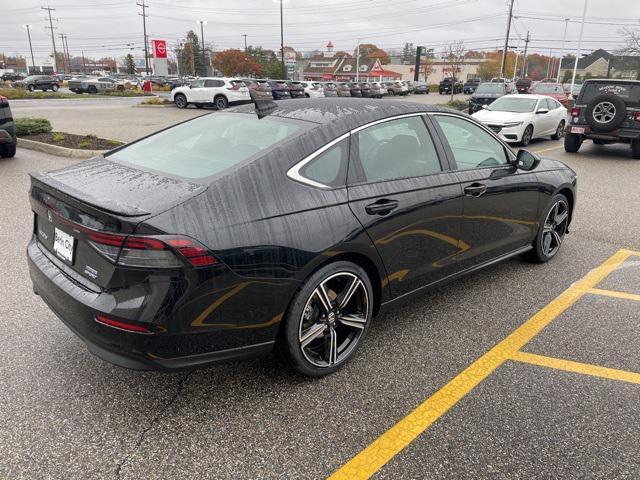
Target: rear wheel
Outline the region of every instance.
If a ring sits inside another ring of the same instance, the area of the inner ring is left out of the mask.
[[[184,94],[176,94],[174,98],[174,102],[177,107],[182,109],[187,108],[188,104],[186,97]]]
[[[0,157],[9,158],[10,158],[14,157],[16,153],[16,149],[17,145],[15,144],[2,144],[4,145],[0,145]]]
[[[550,137],[554,140],[558,140],[562,138],[564,136],[565,122],[563,119],[559,124],[557,128],[555,133]]]
[[[533,127],[532,125],[528,125],[523,133],[520,144],[524,147],[525,146],[529,145],[532,139],[533,135]]]
[[[97,89],[96,86],[92,85],[91,84],[88,88],[88,93],[92,94],[96,94],[97,93]]]
[[[59,88],[58,85],[54,85],[56,84],[52,85],[52,90],[53,92],[57,92]]]
[[[278,343],[278,350],[293,368],[305,375],[317,377],[328,375],[336,371],[353,356],[370,322],[372,313],[373,293],[370,281],[365,271],[357,265],[347,261],[339,261],[322,267],[308,278],[294,298],[288,311]]]
[[[27,89],[28,89],[29,92],[34,92],[35,88],[34,85],[28,85]]]
[[[227,98],[222,95],[218,95],[220,96],[215,97],[214,102],[215,107],[219,110],[222,110],[228,108],[228,102]]]
[[[576,153],[580,149],[583,139],[581,135],[571,133],[567,133],[564,139],[564,148],[566,152],[572,153]]]
[[[533,244],[533,249],[528,254],[528,258],[533,261],[540,263],[547,262],[556,255],[560,248],[566,234],[569,221],[569,204],[567,198],[561,194],[557,194],[553,198],[549,206],[545,211],[541,225]]]
[[[632,158],[635,159],[640,159],[640,140],[636,139],[631,142]]]

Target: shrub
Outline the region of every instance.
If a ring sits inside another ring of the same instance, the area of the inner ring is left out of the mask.
[[[16,118],[15,121],[16,135],[21,136],[32,135],[42,133],[47,133],[51,132],[52,128],[51,124],[47,119],[41,118]]]
[[[85,140],[78,143],[78,147],[82,149],[89,149],[92,147],[93,143],[93,142],[89,140]]]
[[[446,107],[449,108],[461,111],[466,109],[468,107],[468,103],[467,101],[459,100],[455,99],[457,100],[450,101],[445,104]]]
[[[170,100],[161,98],[159,97],[154,97],[143,100],[142,103],[144,105],[162,105],[171,104]]]
[[[57,132],[52,135],[52,141],[55,142],[61,142],[65,140],[65,136],[63,133]]]

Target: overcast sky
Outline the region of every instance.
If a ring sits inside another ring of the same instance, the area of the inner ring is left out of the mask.
[[[303,51],[323,49],[330,39],[338,50],[353,50],[358,40],[364,43],[374,43],[383,48],[401,48],[406,41],[440,50],[451,40],[464,40],[467,49],[494,49],[504,41],[509,0],[284,0],[284,24],[285,44]],[[205,41],[216,49],[243,48],[243,34],[248,34],[248,44],[278,49],[280,34],[279,0],[208,1],[204,0],[146,0],[148,5],[147,31],[150,39],[166,39],[171,47],[190,29],[199,30],[196,20],[206,19]],[[141,8],[132,0],[50,0],[49,5],[56,9],[53,15],[57,43],[59,33],[67,34],[69,50],[72,55],[105,56],[123,57],[126,53],[141,54],[143,42]],[[569,18],[567,50],[576,49],[584,0],[515,0],[511,45],[517,45],[519,35],[523,40],[528,29],[532,33],[529,50],[548,54],[550,47],[559,56],[565,18]],[[30,24],[35,57],[43,57],[51,53],[51,36],[45,25],[46,12],[40,8],[47,3],[36,0],[0,0],[0,53],[28,55],[28,40],[23,24]],[[619,32],[625,25],[640,28],[640,0],[590,0],[584,34],[584,50],[589,51],[599,47],[615,51],[621,44]]]

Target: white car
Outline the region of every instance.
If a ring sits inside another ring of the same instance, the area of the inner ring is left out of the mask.
[[[308,82],[300,82],[304,88],[305,96],[308,98],[325,98],[323,85],[319,82]]]
[[[518,142],[523,146],[528,145],[532,139],[549,136],[553,139],[560,139],[564,134],[567,116],[567,110],[556,100],[547,96],[527,94],[512,94],[502,96],[486,107],[471,115],[495,131],[508,142],[514,143]]]
[[[206,105],[214,105],[218,110],[225,109],[230,105],[241,103],[246,103],[251,101],[249,90],[244,82],[240,79],[232,78],[205,77],[197,79],[192,82],[187,86],[177,87],[171,91],[171,99],[178,108],[187,108],[189,104],[194,104],[197,108],[201,108]]]

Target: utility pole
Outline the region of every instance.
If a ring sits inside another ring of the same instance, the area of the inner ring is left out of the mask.
[[[566,38],[568,26],[570,19],[565,17],[564,22],[565,20],[565,25],[563,37],[561,50],[560,61],[557,74],[556,83],[560,83],[560,72],[562,64],[562,61],[565,54],[565,50]]]
[[[511,25],[513,13],[514,0],[510,0],[510,5],[507,25],[506,34],[503,51],[501,63],[500,74],[500,78],[504,78],[504,71],[506,59],[508,45]]]
[[[84,74],[86,73],[86,69],[85,58],[83,50],[81,50],[82,60],[82,73]]]
[[[207,21],[205,20],[199,20],[198,23],[200,24],[201,30],[201,36],[202,50],[201,54],[202,58],[202,63],[204,70],[205,68],[204,75],[202,76],[207,76],[208,72],[207,66],[205,60],[205,54],[204,33],[204,27],[207,23]]]
[[[283,79],[287,80],[287,72],[284,59],[284,51],[283,28],[283,0],[280,0],[280,16],[281,30],[281,61],[282,65]]]
[[[585,0],[584,5],[581,23],[581,26],[579,38],[578,51],[575,60],[572,78],[571,87],[569,95],[570,95],[569,99],[573,99],[573,91],[575,83],[575,79],[578,65],[578,61],[581,56],[582,50],[582,42],[586,15],[588,4],[588,0]]]
[[[66,35],[62,33],[58,34],[59,38],[60,37],[62,45],[63,51],[63,70],[66,75],[68,72],[68,57],[66,53],[65,43],[65,39]]]
[[[359,82],[359,78],[360,58],[360,40],[358,37],[357,41],[356,58],[356,82]]]
[[[143,27],[144,41],[145,63],[145,74],[148,75],[149,73],[149,63],[148,46],[146,28],[146,17],[148,16],[146,13],[146,9],[148,6],[145,2],[145,0],[141,0],[143,1],[139,3],[137,1],[136,5],[142,7],[142,13],[138,13],[138,15],[141,15],[143,19]]]
[[[58,72],[57,71],[57,54],[55,42],[54,28],[52,22],[51,12],[56,10],[54,9],[56,8],[52,8],[49,6],[45,7],[41,7],[41,9],[45,10],[48,12],[49,22],[51,32],[51,36],[53,48],[54,55],[53,58],[53,63],[54,73]]]
[[[35,64],[34,56],[33,52],[31,39],[30,34],[30,30],[32,27],[32,25],[28,24],[22,26],[27,30],[29,43],[30,50],[32,62],[32,66],[33,72],[32,70],[31,74],[35,74],[36,69]],[[28,73],[28,69],[27,67],[27,71]]]
[[[525,41],[525,45],[523,59],[523,77],[526,78],[528,71],[527,52],[528,48],[528,44],[530,41],[530,33],[531,32],[527,31],[527,35]]]
[[[70,56],[68,45],[68,36],[66,35],[65,34],[64,43],[66,51],[67,60],[69,67],[69,73],[71,73],[71,69]]]
[[[247,53],[247,34],[240,35],[244,37],[244,46],[245,56]]]

